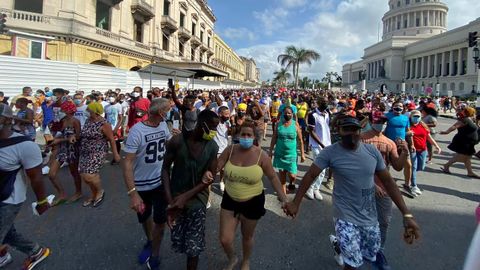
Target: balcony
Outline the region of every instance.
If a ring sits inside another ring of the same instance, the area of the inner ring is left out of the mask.
[[[200,39],[196,36],[192,36],[190,42],[192,47],[196,48],[200,46],[201,44],[202,46],[202,43]]]
[[[208,47],[207,48],[207,55],[209,56],[214,55],[214,52],[212,48]]]
[[[143,18],[144,21],[148,21],[154,17],[155,15],[153,12],[153,7],[145,0],[133,0],[132,3],[131,7],[132,11],[132,15],[136,18]]]
[[[204,44],[202,43],[200,46],[200,50],[202,53],[207,51],[208,49],[208,47]]]
[[[162,30],[165,34],[169,35],[177,31],[178,30],[177,23],[173,18],[168,15],[163,15],[161,19],[161,24]]]
[[[178,35],[179,39],[183,41],[183,42],[187,41],[191,38],[191,34],[190,31],[189,31],[185,28],[184,27],[180,27],[178,30]]]
[[[136,47],[141,48],[146,50],[150,50],[150,46],[144,44],[140,42],[137,42],[136,40],[135,45]]]

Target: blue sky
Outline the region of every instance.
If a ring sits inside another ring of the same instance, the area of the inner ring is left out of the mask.
[[[277,55],[281,53],[286,46],[293,45],[317,50],[321,55],[321,60],[310,66],[302,66],[300,72],[302,76],[321,79],[327,70],[340,72],[343,64],[360,59],[363,54],[363,49],[374,44],[378,41],[378,29],[382,16],[388,9],[388,0],[208,0],[209,4],[213,9],[217,19],[215,30],[238,54],[254,58],[261,70],[261,79],[265,80],[271,78],[274,71],[280,68],[276,60]],[[448,16],[448,28],[452,29],[465,24],[479,17],[480,0],[443,0],[450,8]]]

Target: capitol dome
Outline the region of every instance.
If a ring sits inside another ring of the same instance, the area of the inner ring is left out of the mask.
[[[383,23],[383,40],[388,39],[394,36],[423,36],[427,37],[443,33],[447,31],[447,17],[448,9],[447,5],[437,0],[389,0],[389,11],[385,13],[382,19]]]

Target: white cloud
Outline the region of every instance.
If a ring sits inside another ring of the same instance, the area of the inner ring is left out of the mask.
[[[308,2],[305,0],[283,0],[281,1],[284,6],[287,7],[291,8],[292,7],[297,7],[305,5]]]
[[[251,41],[255,40],[257,38],[255,34],[251,31],[246,28],[242,27],[240,28],[227,28],[221,32],[225,37],[231,40],[242,40],[240,39]]]
[[[266,10],[254,13],[254,17],[260,21],[266,35],[277,36],[276,40],[269,44],[256,45],[238,50],[239,54],[253,57],[261,71],[261,79],[264,80],[273,77],[272,73],[280,67],[277,61],[277,57],[289,44],[318,51],[322,57],[310,67],[306,65],[301,67],[300,76],[306,76],[321,79],[327,70],[340,72],[344,63],[360,60],[363,55],[364,49],[378,42],[378,29],[383,15],[388,9],[387,0],[342,0],[335,6],[334,0],[305,1],[297,0],[281,0],[284,6],[271,10]],[[479,16],[480,1],[464,0],[443,0],[449,6],[448,21],[448,28],[452,29],[466,24]],[[309,21],[302,25],[288,28],[281,20],[289,16],[293,13],[284,7],[289,5],[298,6],[303,2],[308,3],[308,7],[316,12]],[[380,28],[380,39],[383,30]]]
[[[272,35],[275,31],[284,27],[283,20],[285,18],[289,15],[289,12],[285,9],[281,7],[278,7],[274,9],[265,9],[265,10],[261,12],[255,11],[253,13],[254,18],[260,21],[262,28],[263,26],[263,31],[268,35]]]

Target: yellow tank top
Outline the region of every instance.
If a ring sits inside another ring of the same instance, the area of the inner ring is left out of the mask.
[[[297,118],[302,119],[304,119],[306,115],[308,108],[308,107],[307,103],[303,103],[305,104],[297,104]]]
[[[262,155],[262,151],[260,151],[260,154],[256,164],[255,165],[243,167],[244,166],[237,166],[231,163],[230,161],[234,146],[233,146],[231,150],[229,159],[225,166],[224,171],[225,190],[231,198],[239,202],[246,201],[258,195],[262,194],[264,188],[262,179],[263,175],[263,170],[258,164]]]
[[[271,116],[273,117],[277,117],[279,113],[279,108],[281,104],[281,102],[277,100],[278,101],[273,101],[272,103],[271,112]]]

